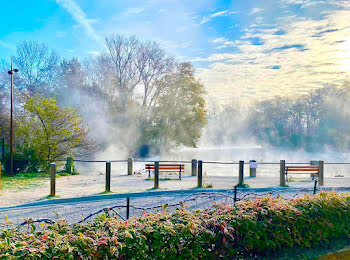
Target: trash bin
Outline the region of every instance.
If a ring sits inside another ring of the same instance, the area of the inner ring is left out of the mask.
[[[256,177],[256,171],[258,164],[255,160],[250,160],[250,177]]]

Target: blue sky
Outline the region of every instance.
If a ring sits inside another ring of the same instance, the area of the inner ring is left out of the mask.
[[[16,43],[22,40],[35,40],[46,43],[49,47],[56,50],[61,57],[84,57],[95,54],[103,50],[105,37],[113,33],[135,35],[144,40],[155,40],[170,53],[182,60],[191,60],[197,69],[197,74],[203,81],[208,91],[209,98],[219,102],[229,102],[236,99],[242,100],[263,99],[282,94],[305,93],[310,90],[329,84],[341,85],[344,80],[349,80],[350,70],[350,0],[296,0],[232,1],[194,0],[190,1],[170,0],[121,1],[117,0],[31,0],[11,1],[7,0],[2,2],[0,36],[0,58],[8,59],[15,54]]]

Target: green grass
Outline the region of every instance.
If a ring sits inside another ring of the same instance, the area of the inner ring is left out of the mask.
[[[49,180],[50,176],[48,173],[40,172],[35,172],[31,173],[19,173],[14,176],[1,176],[1,188],[4,190],[15,190],[13,191],[22,190],[27,190],[39,187],[41,187],[44,185],[45,181]],[[60,172],[56,174],[57,179],[61,176],[70,176],[70,174],[64,172]]]
[[[242,184],[238,184],[235,186],[242,188],[249,188],[249,185],[244,183]]]
[[[42,186],[44,184],[45,180],[49,180],[49,175],[46,173],[20,173],[14,176],[2,176],[1,179],[2,189],[7,190],[5,189],[17,190],[30,189]]]

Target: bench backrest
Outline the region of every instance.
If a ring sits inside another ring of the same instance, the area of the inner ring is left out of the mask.
[[[183,164],[159,164],[159,171],[162,172],[183,172],[185,168],[185,165]],[[155,170],[155,164],[146,164],[146,170],[153,171]]]
[[[285,169],[286,169],[286,173],[297,174],[318,174],[319,170],[319,166],[286,166]]]

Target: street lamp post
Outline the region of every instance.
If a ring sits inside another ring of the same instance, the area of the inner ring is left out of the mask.
[[[10,174],[13,175],[13,165],[14,167],[13,160],[13,74],[18,72],[18,69],[13,69],[13,60],[11,57],[11,70],[7,73],[11,75],[11,101],[10,120]]]

